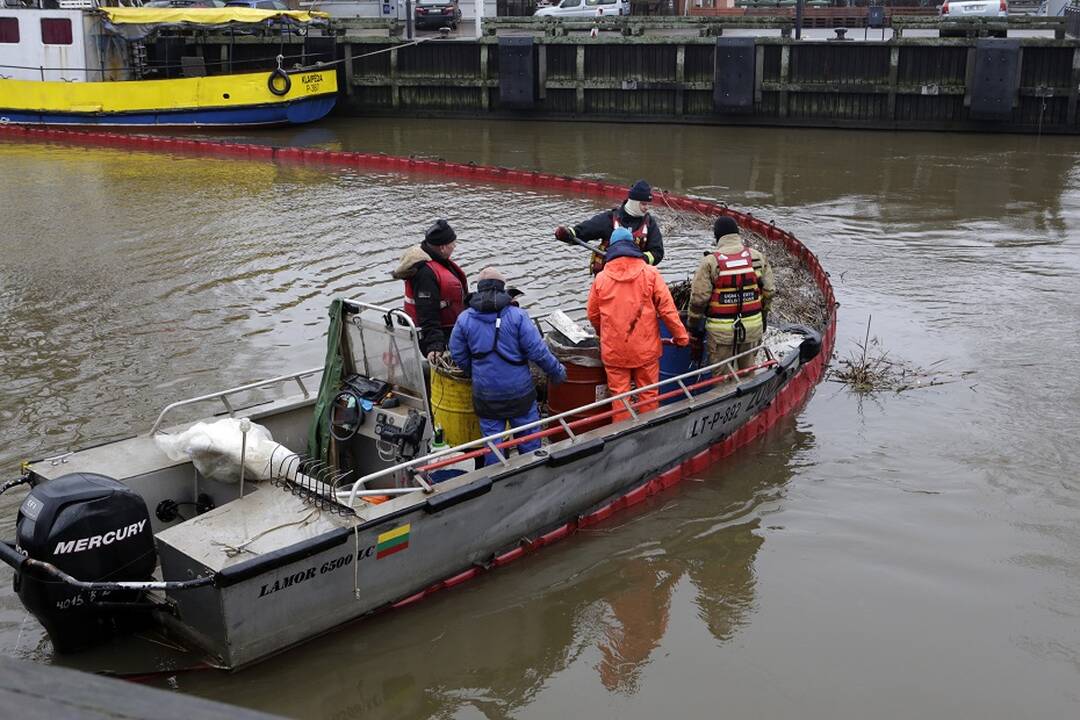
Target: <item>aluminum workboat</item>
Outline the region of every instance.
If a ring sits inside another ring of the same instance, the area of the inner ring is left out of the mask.
[[[738,371],[737,358],[661,380],[661,407],[641,413],[629,392],[543,418],[526,430],[545,439],[540,450],[520,455],[509,432],[431,452],[434,424],[417,329],[403,311],[351,299],[333,302],[326,365],[166,406],[148,433],[32,462],[0,491],[21,483],[32,486],[18,513],[15,542],[0,542],[0,557],[16,570],[15,587],[27,608],[43,623],[57,650],[75,650],[151,623],[224,668],[241,667],[374,611],[405,604],[544,546],[673,484],[758,434],[806,400],[831,350],[835,314],[828,307],[825,327],[787,326],[769,330],[751,368]],[[827,278],[804,247],[799,257],[813,262],[823,301],[832,303]],[[470,460],[492,452],[498,461],[477,470]],[[614,404],[631,411],[629,418],[612,422]]]

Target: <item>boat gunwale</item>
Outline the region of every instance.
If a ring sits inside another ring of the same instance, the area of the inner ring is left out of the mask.
[[[455,491],[476,484],[492,485],[543,465],[551,465],[551,456],[546,454],[541,456],[529,455],[529,461],[517,463],[474,478],[469,478],[470,473],[435,487],[433,493],[425,493],[422,487],[413,488],[411,493],[400,496],[414,499],[409,505],[369,519],[359,521],[351,527],[328,531],[336,540],[309,552],[309,547],[321,542],[322,537],[310,538],[260,556],[226,567],[215,573],[214,587],[222,588],[229,587],[298,560],[303,559],[320,550],[343,543],[349,535],[377,528],[428,507],[433,496]],[[740,397],[777,378],[786,380],[791,366],[799,357],[797,346],[777,365],[729,391],[693,404],[688,398],[685,405],[664,406],[655,415],[613,431],[614,425],[605,426],[578,436],[586,441],[601,440],[603,445],[612,440],[623,438],[684,417],[695,411],[707,408],[735,397]],[[680,463],[681,460],[648,473],[659,474]],[[484,493],[478,493],[458,502],[466,501]],[[623,494],[625,490],[620,490],[611,497]],[[445,508],[439,508],[428,513],[439,512]],[[630,489],[640,484],[636,482]]]

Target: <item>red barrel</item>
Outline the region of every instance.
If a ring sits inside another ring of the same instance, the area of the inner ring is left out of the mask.
[[[588,366],[575,364],[563,361],[567,374],[567,380],[559,385],[548,383],[548,406],[552,415],[563,413],[604,399],[608,395],[606,375],[603,366]],[[610,416],[577,425],[572,428],[577,435],[612,422]],[[611,406],[606,404],[581,413],[576,413],[567,418],[567,422],[584,419],[610,410]],[[562,432],[551,436],[553,442],[567,437]]]

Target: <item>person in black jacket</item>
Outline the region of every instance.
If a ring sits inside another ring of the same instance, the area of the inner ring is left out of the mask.
[[[432,362],[435,355],[446,352],[450,335],[458,316],[464,309],[468,287],[465,272],[449,258],[456,247],[456,234],[446,220],[439,219],[426,231],[424,242],[406,250],[398,267],[391,273],[393,277],[404,281],[404,310],[420,329],[420,350]]]
[[[618,207],[598,214],[586,221],[570,227],[560,226],[555,229],[555,237],[562,242],[571,243],[576,239],[585,240],[600,240],[599,249],[606,252],[614,228],[623,227],[630,231],[636,245],[643,253],[648,264],[654,266],[660,263],[664,255],[661,231],[655,217],[648,211],[648,205],[653,199],[650,185],[644,180],[639,180],[630,187],[626,201]],[[603,269],[604,261],[601,256],[593,254],[590,264],[590,271],[594,276]]]

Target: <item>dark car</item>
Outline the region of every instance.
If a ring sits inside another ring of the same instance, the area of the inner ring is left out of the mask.
[[[287,5],[279,0],[227,0],[226,7],[243,7],[255,9],[284,11],[289,9]]]
[[[142,7],[169,8],[218,8],[226,6],[224,0],[152,0],[149,2],[145,2]]]
[[[462,14],[457,0],[417,0],[414,13],[416,28],[432,28],[449,27],[456,30]]]

